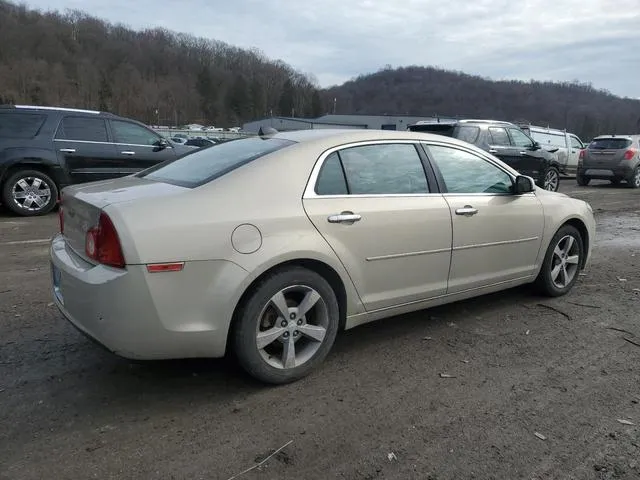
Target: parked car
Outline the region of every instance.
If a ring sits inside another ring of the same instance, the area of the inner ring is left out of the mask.
[[[184,145],[189,146],[191,146],[199,148],[208,147],[216,144],[216,142],[212,140],[205,138],[200,138],[192,138],[188,140],[184,143]]]
[[[558,191],[560,183],[560,165],[553,153],[541,148],[540,144],[532,139],[517,126],[508,122],[489,120],[469,120],[421,121],[407,127],[410,131],[434,133],[459,139],[475,145],[490,153],[522,174],[533,177],[539,187],[552,191]]]
[[[304,377],[328,355],[339,329],[534,282],[545,295],[560,296],[568,293],[589,261],[596,227],[591,208],[586,202],[535,187],[534,182],[481,149],[456,139],[410,132],[313,129],[240,139],[203,149],[129,177],[65,188],[61,202],[61,233],[51,241],[52,298],[70,323],[120,356],[137,359],[219,357],[231,350],[248,373],[265,382],[284,383]]]
[[[89,110],[18,105],[0,108],[0,202],[18,215],[29,216],[46,214],[55,207],[60,189],[68,185],[129,175],[164,161],[173,159],[193,149],[171,143],[143,124],[132,120],[107,113]]]
[[[577,183],[582,186],[588,185],[591,179],[599,179],[610,180],[614,185],[625,181],[630,188],[640,188],[640,135],[604,135],[594,138],[583,153],[579,161],[577,176]]]
[[[534,140],[538,142],[542,147],[551,152],[556,154],[559,165],[560,172],[567,175],[576,175],[580,153],[585,147],[581,139],[576,135],[565,130],[553,129],[545,127],[530,125],[519,124],[518,126]]]

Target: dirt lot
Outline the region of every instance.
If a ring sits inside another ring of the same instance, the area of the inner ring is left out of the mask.
[[[250,380],[229,360],[146,363],[132,363],[109,354],[80,335],[58,314],[50,299],[46,241],[57,229],[57,216],[24,220],[0,211],[0,479],[147,479],[227,479],[262,460],[279,447],[291,442],[262,466],[239,477],[243,479],[640,479],[640,192],[601,184],[583,189],[566,179],[561,190],[590,201],[597,215],[599,228],[593,263],[569,297],[552,300],[537,297],[525,288],[372,324],[342,334],[326,364],[319,371],[297,384],[268,389]],[[455,378],[440,378],[442,372]]]

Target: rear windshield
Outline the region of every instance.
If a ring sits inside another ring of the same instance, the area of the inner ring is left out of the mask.
[[[211,181],[237,168],[263,156],[296,143],[285,139],[253,137],[244,139],[235,140],[215,145],[205,149],[196,151],[180,158],[157,166],[140,173],[139,176],[153,180],[193,188]]]
[[[454,130],[454,125],[450,124],[442,124],[434,123],[432,124],[419,124],[411,125],[407,128],[411,131],[418,132],[422,132],[442,135],[452,137]]]
[[[591,149],[613,149],[618,150],[627,148],[631,146],[632,142],[630,139],[618,138],[612,138],[608,139],[596,139],[591,142],[588,148]]]
[[[36,135],[44,122],[46,118],[46,115],[25,113],[2,113],[0,116],[0,138],[31,138]]]

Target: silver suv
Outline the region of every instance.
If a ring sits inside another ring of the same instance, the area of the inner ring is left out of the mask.
[[[603,135],[593,139],[586,149],[581,151],[577,173],[577,183],[582,186],[588,185],[591,179],[602,179],[609,180],[614,184],[618,184],[622,181],[626,181],[627,185],[633,188],[640,188],[640,135]]]

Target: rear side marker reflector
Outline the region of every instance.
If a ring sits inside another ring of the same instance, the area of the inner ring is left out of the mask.
[[[177,263],[150,264],[147,265],[147,270],[149,273],[172,272],[182,271],[184,267],[184,262]]]

